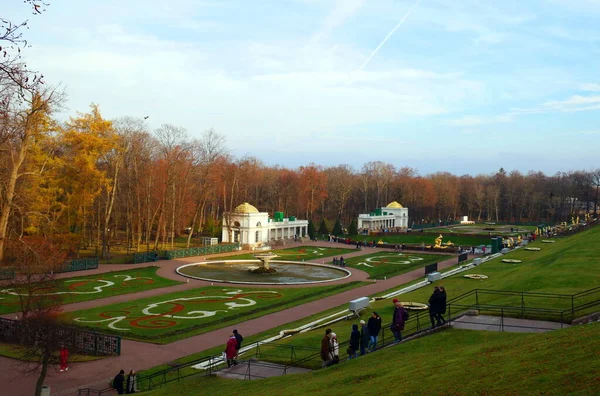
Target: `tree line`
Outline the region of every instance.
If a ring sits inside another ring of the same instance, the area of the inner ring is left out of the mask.
[[[111,247],[125,247],[134,251],[173,247],[176,238],[187,237],[188,247],[194,234],[215,235],[224,214],[243,202],[249,202],[263,211],[279,211],[316,222],[340,220],[346,227],[360,213],[368,213],[395,200],[409,208],[410,224],[452,221],[464,215],[478,221],[566,221],[582,211],[597,212],[600,171],[570,171],[549,175],[539,172],[506,171],[474,176],[439,172],[423,175],[410,166],[373,161],[365,163],[359,170],[345,164],[327,167],[312,163],[296,168],[266,165],[254,157],[236,158],[229,153],[224,136],[212,129],[199,133],[169,123],[151,131],[143,119],[131,117],[109,120],[102,116],[99,106],[92,104],[88,112],[75,114],[65,123],[55,117],[65,102],[65,93],[58,87],[48,85],[40,74],[30,71],[21,59],[19,25],[12,25],[0,41],[12,45],[0,62],[0,260],[8,242],[28,236],[51,238],[70,248],[75,255],[80,248],[94,247],[102,257],[108,257]]]

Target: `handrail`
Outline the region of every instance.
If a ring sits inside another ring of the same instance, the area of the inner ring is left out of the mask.
[[[502,290],[480,289],[473,289],[449,300],[447,305],[448,311],[447,318],[451,322],[457,314],[466,310],[475,308],[479,310],[498,311],[502,313],[502,319],[506,312],[517,312],[523,315],[529,314],[550,315],[560,316],[562,324],[567,318],[573,321],[575,312],[595,306],[600,305],[600,299],[578,305],[571,304],[570,308],[566,309],[535,307],[529,307],[521,305],[499,305],[486,303],[462,304],[458,302],[467,297],[479,294],[495,294],[544,298],[551,296],[562,298],[570,298],[573,302],[577,299],[600,291],[600,286],[571,295],[536,292],[522,292]],[[214,367],[225,363],[220,355],[211,355],[150,374],[138,376],[138,385],[147,381],[150,390],[155,386],[153,380],[161,377],[160,386],[175,380],[202,373],[200,372],[181,376],[180,370],[208,362],[209,362],[207,373],[212,373]],[[406,323],[407,328],[402,332],[403,339],[417,335],[431,329],[429,325],[429,311],[424,311],[411,314],[410,318]],[[320,359],[320,349],[319,351],[299,359],[290,358],[290,362],[284,365],[282,370],[285,375],[290,367],[301,367],[308,361]],[[265,347],[287,348],[293,350],[302,350],[309,351],[315,348],[256,341],[256,348]],[[389,328],[390,322],[382,323],[381,332],[382,339],[378,349],[394,343],[393,337],[386,339],[385,335]],[[349,344],[349,340],[338,342],[340,350],[344,350]],[[176,378],[167,380],[167,375],[174,372],[178,372]],[[456,308],[453,316],[452,307]],[[268,354],[257,352],[262,355],[268,356]],[[256,365],[261,363],[253,362],[252,364]]]

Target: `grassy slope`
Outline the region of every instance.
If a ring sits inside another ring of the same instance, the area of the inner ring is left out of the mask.
[[[370,279],[383,279],[384,276],[391,277],[411,271],[418,268],[424,267],[429,264],[446,260],[454,257],[449,255],[424,255],[414,254],[409,252],[401,253],[386,251],[375,251],[374,253],[364,256],[356,257],[345,260],[347,266],[359,269],[366,272],[370,275]],[[394,262],[403,261],[407,261],[409,257],[417,257],[424,260],[415,261],[410,264],[394,264]],[[373,257],[379,257],[379,262],[370,263],[365,260]],[[357,265],[360,263],[366,263],[374,267],[370,267],[363,265]]]
[[[208,317],[204,319],[178,320],[176,326],[166,328],[137,328],[133,327],[131,331],[116,331],[106,328],[106,322],[100,327],[102,331],[118,334],[124,337],[163,344],[221,328],[239,322],[241,317],[247,320],[302,304],[360,286],[365,284],[360,282],[352,282],[342,285],[313,287],[308,288],[272,289],[265,288],[259,289],[244,289],[251,292],[263,290],[275,290],[284,297],[276,299],[265,298],[256,298],[257,305],[249,307],[246,311],[258,308],[264,308],[252,314],[244,314],[244,308],[225,313],[220,316]],[[82,317],[88,320],[96,320],[103,319],[102,313],[107,312],[113,317],[124,315],[133,318],[143,317],[141,310],[149,304],[184,297],[190,297],[223,290],[223,287],[205,287],[196,289],[127,302],[94,308],[89,310],[72,312],[67,315],[71,318]],[[184,317],[189,310],[200,306],[188,303],[185,310],[176,314]],[[173,308],[174,304],[166,304],[161,308],[155,308],[152,312],[162,312],[168,309]],[[72,322],[79,326],[100,329],[93,323]],[[217,308],[202,303],[201,309],[223,309],[222,301]],[[128,321],[123,321],[115,325],[119,327],[131,327]],[[147,325],[155,318],[148,317],[142,324]],[[227,290],[245,290],[239,287],[226,287]],[[275,306],[271,305],[285,301],[285,305]],[[202,323],[206,323],[205,327],[194,327]],[[165,318],[164,320],[168,321],[173,319]],[[252,298],[251,294],[248,298]]]
[[[510,264],[502,263],[500,258],[488,262],[467,272],[445,279],[436,283],[445,287],[447,291],[449,299],[476,288],[485,289],[522,291],[571,294],[583,291],[598,286],[600,282],[600,272],[596,271],[600,263],[600,243],[600,227],[595,227],[587,231],[567,238],[557,239],[555,243],[551,244],[542,243],[538,241],[528,246],[541,247],[541,251],[527,251],[520,249],[502,257],[524,260],[522,264]],[[432,291],[428,286],[403,295],[401,300],[427,303]],[[384,300],[371,304],[387,322],[391,316],[393,308],[390,302]],[[463,277],[469,273],[483,274],[490,277],[486,280],[472,280]],[[559,303],[553,300],[544,301],[537,299],[535,304],[545,304],[549,307],[557,307]],[[486,296],[486,301],[490,301],[504,299],[508,302],[509,298],[500,296]]]
[[[358,394],[513,394],[594,394],[600,386],[598,350],[600,350],[600,324],[596,323],[543,334],[522,334],[461,330],[452,329],[422,338],[326,369],[304,374],[252,381],[229,380],[216,377],[195,377],[168,385],[148,394],[154,396],[173,396],[193,394],[202,388],[202,394],[289,395],[322,394],[335,395]]]
[[[464,273],[443,280],[450,298],[475,288],[543,291],[561,293],[573,293],[599,285],[600,274],[590,272],[590,268],[597,268],[600,258],[598,254],[600,247],[597,242],[600,235],[600,227],[595,227],[585,232],[563,239],[557,239],[555,244],[542,244],[538,242],[531,246],[539,246],[544,250],[537,252],[517,251],[510,253],[509,257],[529,256],[529,260],[517,266],[502,263],[498,260],[491,261],[466,273],[482,273],[490,275],[490,279],[483,281],[476,281],[463,278]],[[248,344],[276,334],[281,330],[294,328],[310,321],[347,308],[346,304],[285,325],[275,329],[247,338]],[[277,342],[281,344],[306,345],[317,345],[322,335],[321,329],[296,336]],[[386,323],[390,321],[393,309],[389,300],[382,300],[372,303],[373,310],[377,310]],[[432,288],[424,288],[401,296],[403,300],[427,302]],[[176,361],[181,364],[221,352],[222,346],[181,358]],[[347,323],[332,325],[343,341],[347,336]],[[579,251],[575,256],[559,261],[557,257],[566,257],[561,253],[562,249]],[[145,371],[147,373],[157,371],[168,367],[164,365]],[[364,312],[363,317],[368,317],[371,312]],[[398,290],[402,285],[398,285],[391,290]],[[529,261],[538,261],[538,265]],[[550,266],[546,266],[550,262],[554,263]],[[564,278],[566,283],[560,282]],[[411,322],[415,316],[411,315]]]
[[[158,267],[144,267],[142,268],[110,272],[96,275],[80,276],[82,277],[75,276],[70,278],[58,280],[58,291],[68,291],[70,286],[77,292],[93,291],[95,287],[103,285],[103,284],[94,280],[106,280],[114,282],[115,286],[105,287],[100,293],[86,294],[64,294],[63,304],[99,299],[112,296],[133,293],[153,289],[166,287],[183,283],[161,277],[156,274]],[[18,297],[8,294],[0,293],[0,314],[15,312],[19,311]],[[143,279],[128,281],[124,281],[123,275],[140,278],[140,277],[151,278],[154,282],[150,284],[144,283],[148,280]]]

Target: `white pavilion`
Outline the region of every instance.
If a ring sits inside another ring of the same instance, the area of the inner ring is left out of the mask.
[[[231,212],[225,214],[223,218],[222,231],[222,242],[238,242],[242,247],[251,248],[260,248],[266,246],[269,242],[284,239],[292,239],[296,236],[301,237],[308,235],[308,220],[299,220],[292,216],[285,218],[283,212],[275,212],[274,218],[269,218],[268,212],[259,212],[257,208],[246,202],[238,206]]]
[[[358,217],[358,223],[357,225],[358,229],[389,229],[406,230],[408,227],[408,208],[403,207],[400,203],[393,201],[386,206],[381,208],[375,209],[375,211],[367,214],[360,214]]]

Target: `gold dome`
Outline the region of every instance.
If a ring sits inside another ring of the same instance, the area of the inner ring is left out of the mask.
[[[233,212],[238,213],[259,213],[258,209],[252,205],[246,202],[244,202],[235,208]]]
[[[390,203],[385,207],[388,208],[403,208],[403,206],[399,203],[396,201],[394,201]]]

